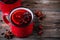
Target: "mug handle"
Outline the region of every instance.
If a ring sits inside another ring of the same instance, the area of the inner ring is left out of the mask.
[[[5,23],[9,25],[10,23],[6,17],[8,15],[3,15],[3,19]]]

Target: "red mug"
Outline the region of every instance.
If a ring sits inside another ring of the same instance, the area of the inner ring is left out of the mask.
[[[21,0],[18,0],[18,1],[12,4],[5,4],[6,3],[0,2],[0,5],[1,5],[1,9],[3,13],[3,19],[5,23],[7,23],[10,26],[12,32],[16,37],[27,37],[33,33],[33,26],[34,24],[33,24],[33,12],[30,9],[27,8],[20,8],[19,6],[21,6],[21,3],[20,2],[21,2]],[[8,19],[7,19],[8,16]],[[19,8],[18,7],[19,7]]]

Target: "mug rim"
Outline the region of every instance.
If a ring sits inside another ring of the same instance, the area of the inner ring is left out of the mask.
[[[33,19],[33,13],[30,9],[21,7],[17,8],[11,11],[9,15],[9,20],[15,27],[16,25],[12,23],[11,18],[12,13],[16,11],[17,10],[21,10],[22,9],[27,11],[31,14],[32,18],[31,22],[27,25],[27,26],[32,23]]]

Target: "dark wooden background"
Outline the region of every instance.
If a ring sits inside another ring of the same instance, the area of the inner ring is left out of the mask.
[[[35,10],[39,10],[42,11],[42,13],[46,15],[46,18],[40,23],[45,27],[43,27],[43,31],[44,32],[43,35],[41,37],[60,37],[60,0],[23,0],[22,4],[23,4],[22,7],[25,7],[31,9],[34,12]],[[3,31],[4,33],[5,29],[9,28],[8,25],[3,22],[0,22],[0,34]],[[0,12],[0,20],[2,20],[2,17],[1,17],[2,16],[2,12]],[[4,30],[4,31],[3,30]]]

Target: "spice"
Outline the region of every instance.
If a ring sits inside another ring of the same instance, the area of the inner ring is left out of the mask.
[[[36,9],[35,14],[38,18],[39,20],[43,20],[44,16],[45,16],[41,11],[37,10]]]
[[[5,35],[3,36],[8,39],[11,39],[15,36],[8,30],[5,31],[7,32],[1,34],[1,35]]]

